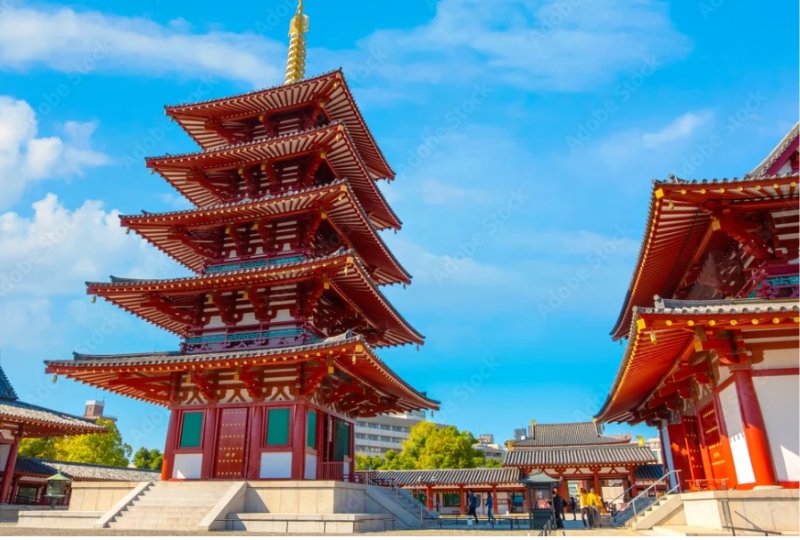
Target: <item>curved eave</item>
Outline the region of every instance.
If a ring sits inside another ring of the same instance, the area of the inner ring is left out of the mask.
[[[157,172],[191,202],[200,208],[219,204],[225,202],[190,176],[193,170],[205,173],[213,170],[236,167],[244,163],[259,163],[268,160],[283,160],[294,156],[307,155],[327,145],[326,161],[338,178],[348,178],[377,229],[391,228],[400,229],[402,224],[371,177],[345,125],[337,121],[322,127],[271,138],[266,138],[253,142],[215,148],[209,151],[146,158],[146,165]]]
[[[650,304],[654,296],[671,297],[679,283],[711,223],[711,215],[702,210],[701,206],[712,201],[725,202],[733,207],[751,202],[780,201],[790,202],[798,198],[797,182],[798,173],[784,175],[730,180],[690,181],[673,178],[669,181],[656,181],[653,188],[645,231],[639,254],[623,306],[611,334],[613,339],[617,340],[627,335],[632,318],[632,307]]]
[[[350,241],[364,260],[376,268],[374,275],[377,282],[382,285],[398,283],[411,284],[411,276],[396,259],[380,236],[355,195],[347,180],[337,180],[329,185],[290,192],[279,196],[268,196],[254,200],[216,205],[200,209],[134,216],[120,216],[121,225],[131,229],[184,266],[198,273],[203,273],[205,266],[204,258],[189,247],[177,240],[169,239],[169,228],[179,225],[188,227],[207,228],[261,219],[275,219],[287,214],[296,214],[303,211],[312,212],[321,204],[335,228]]]
[[[718,330],[733,329],[750,332],[757,331],[771,332],[788,328],[798,330],[800,308],[796,299],[766,301],[757,299],[753,300],[713,301],[705,304],[676,301],[672,303],[685,307],[674,307],[634,308],[629,332],[630,338],[623,355],[623,359],[610,391],[595,419],[600,422],[638,422],[636,413],[659,388],[661,384],[676,368],[681,357],[694,352],[694,328],[707,325]]]
[[[87,283],[87,293],[102,297],[132,314],[180,336],[186,337],[185,324],[175,320],[154,308],[143,308],[144,295],[152,293],[176,293],[183,296],[207,292],[211,290],[228,291],[241,290],[249,286],[274,286],[289,282],[295,282],[316,279],[326,271],[330,280],[332,288],[368,321],[376,321],[373,326],[384,331],[383,347],[415,343],[420,345],[424,343],[424,337],[411,326],[388,301],[368,274],[354,252],[348,251],[343,253],[302,262],[277,265],[263,269],[249,269],[166,280],[135,280],[112,278],[112,283]]]
[[[196,368],[207,369],[235,369],[238,365],[279,367],[309,361],[325,362],[328,353],[334,354],[334,366],[344,374],[355,380],[365,382],[382,393],[398,399],[398,406],[405,410],[429,409],[438,410],[439,402],[414,389],[385,364],[361,336],[349,334],[331,338],[312,344],[286,348],[191,354],[163,353],[107,356],[109,355],[77,355],[74,361],[46,361],[46,372],[64,376],[91,386],[159,405],[168,405],[167,398],[155,397],[144,390],[122,385],[109,385],[110,381],[124,373],[133,373],[145,378],[149,374],[165,375],[171,373],[184,373]]]
[[[224,122],[227,118],[250,114],[254,115],[326,98],[325,110],[331,119],[344,122],[352,133],[358,147],[374,178],[394,179],[395,175],[369,129],[351,92],[341,69],[286,85],[280,85],[224,98],[164,107],[166,114],[172,118],[205,150],[228,144],[223,137],[205,127],[205,120],[214,117]]]

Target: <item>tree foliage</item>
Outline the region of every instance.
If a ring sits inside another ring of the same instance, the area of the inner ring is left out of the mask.
[[[33,439],[24,439],[20,444],[19,454],[23,456],[93,464],[127,467],[132,451],[131,446],[123,442],[122,437],[114,422],[108,420],[98,419],[97,423],[106,426],[109,430],[105,433],[95,433],[70,436],[48,437]]]
[[[133,455],[133,463],[136,468],[155,470],[160,470],[163,462],[163,454],[157,449],[149,449],[142,447]]]
[[[438,427],[432,422],[423,421],[412,428],[408,439],[404,442],[402,452],[391,450],[385,453],[383,457],[378,457],[356,456],[356,468],[360,470],[368,469],[375,470],[441,469],[452,468],[471,468],[489,466],[483,453],[472,448],[479,441],[468,431],[459,431],[455,426]],[[492,460],[492,466],[499,466],[499,460]]]

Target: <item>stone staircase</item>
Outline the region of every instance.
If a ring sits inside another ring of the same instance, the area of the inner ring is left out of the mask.
[[[398,488],[370,485],[367,492],[380,502],[384,502],[393,515],[408,528],[417,529],[437,523],[438,514],[430,511],[423,505],[416,500],[408,491]],[[403,528],[400,523],[396,523],[397,528]]]
[[[195,530],[203,519],[232,486],[233,482],[159,482],[144,491],[113,518],[109,523],[111,529],[133,530]]]
[[[616,526],[623,526],[629,523],[634,517],[633,506],[629,504],[625,508],[616,515],[613,520]],[[656,497],[644,497],[637,500],[637,509],[652,507],[656,500]]]
[[[662,524],[666,521],[677,511],[682,510],[682,502],[680,494],[673,493],[653,502],[644,512],[639,512],[638,521],[632,515],[626,523],[627,527],[639,530],[646,530]]]

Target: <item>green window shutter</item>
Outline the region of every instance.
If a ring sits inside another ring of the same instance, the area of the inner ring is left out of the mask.
[[[453,506],[457,507],[460,506],[460,499],[458,493],[444,493],[444,506]]]
[[[334,461],[340,462],[344,460],[344,456],[349,455],[349,424],[343,420],[337,419],[336,421],[335,436],[335,442]]]
[[[186,448],[201,447],[201,435],[203,419],[203,412],[184,412],[183,416],[181,432],[180,445],[181,448]]]
[[[317,414],[316,411],[309,411],[307,421],[307,441],[306,443],[307,447],[314,448],[316,447]]]
[[[268,410],[267,431],[267,437],[266,444],[269,446],[285,446],[289,444],[289,428],[290,410],[286,408]]]

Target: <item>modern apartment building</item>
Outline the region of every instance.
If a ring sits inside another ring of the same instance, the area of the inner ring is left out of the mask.
[[[425,412],[416,412],[388,415],[381,415],[370,418],[358,418],[355,429],[355,453],[371,456],[381,455],[390,450],[401,451],[403,442],[409,438],[411,428],[426,418]]]

